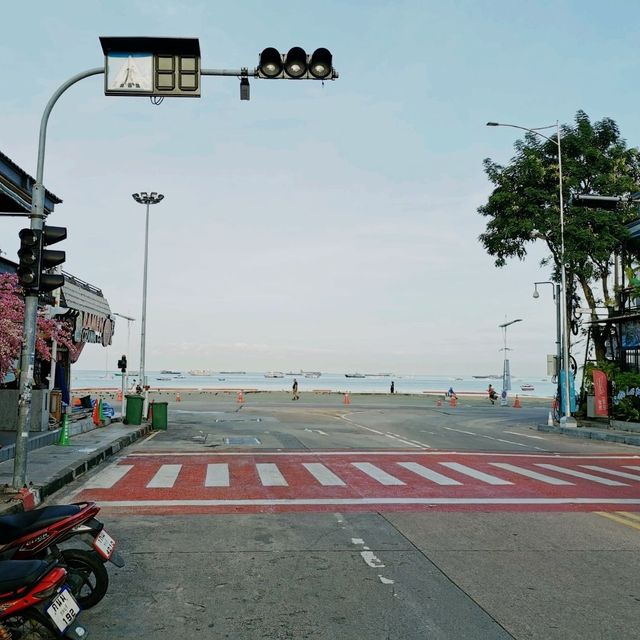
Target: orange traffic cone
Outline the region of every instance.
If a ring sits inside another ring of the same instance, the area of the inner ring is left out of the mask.
[[[343,402],[345,405],[349,405],[350,403],[350,397],[348,393],[345,393],[344,395]]]
[[[439,397],[436,403],[436,406],[441,407],[443,403],[441,399]]]
[[[244,403],[244,398],[243,391],[239,391],[237,394],[237,402],[240,403]]]
[[[96,398],[92,414],[92,420],[94,424],[94,425],[99,426],[100,424],[100,410],[99,405],[100,401]]]
[[[177,402],[181,402],[181,398],[180,393],[176,393],[175,401]]]
[[[450,399],[449,404],[452,407],[456,407],[457,405],[457,398],[454,396],[453,395]]]
[[[515,408],[521,408],[522,406],[520,401],[518,397],[518,395],[516,395],[515,400],[513,406]]]
[[[122,401],[123,397],[122,390],[118,390],[117,395],[117,401]]]

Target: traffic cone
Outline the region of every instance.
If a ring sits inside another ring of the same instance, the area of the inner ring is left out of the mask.
[[[122,390],[118,390],[117,395],[117,401],[122,401],[123,397]]]
[[[513,406],[515,408],[521,408],[522,406],[520,401],[518,395],[516,395],[515,400]]]
[[[96,398],[94,405],[92,415],[92,420],[94,424],[94,425],[99,426],[100,422],[99,404],[99,400],[97,399]]]
[[[552,426],[554,425],[552,413],[550,410],[548,414],[548,419],[547,426]]]
[[[100,426],[103,426],[105,422],[105,418],[103,402],[100,398],[98,413]]]
[[[242,404],[243,402],[244,404],[244,396],[243,391],[239,391],[237,394],[237,402]]]
[[[436,406],[439,407],[443,406],[441,405],[443,404],[441,399],[439,397],[436,403]]]
[[[180,393],[176,393],[175,401],[177,402],[181,402],[181,398]]]
[[[149,403],[147,415],[147,421],[152,421],[153,419],[153,401]]]
[[[452,407],[456,407],[457,405],[457,398],[454,396],[453,395],[450,399],[449,404]]]
[[[345,405],[349,405],[350,403],[350,397],[348,393],[345,393],[344,395],[343,402]]]
[[[60,446],[66,446],[70,444],[69,439],[69,422],[68,415],[65,413],[62,418],[62,427],[60,431],[58,442],[56,444]]]

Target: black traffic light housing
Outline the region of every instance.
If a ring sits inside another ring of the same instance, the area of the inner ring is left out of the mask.
[[[66,259],[65,251],[45,249],[44,247],[55,244],[67,238],[67,230],[65,227],[49,226],[45,225],[42,230],[41,237],[40,267],[39,288],[40,292],[46,292],[51,291],[63,286],[65,281],[62,274],[45,273],[50,269],[64,263]]]
[[[572,197],[572,204],[575,206],[585,208],[594,208],[612,211],[617,210],[619,203],[627,201],[626,199],[620,196],[606,196],[586,194],[578,194]]]
[[[293,47],[285,54],[281,54],[276,48],[268,47],[260,54],[258,66],[256,70],[258,77],[268,79],[297,79],[330,80],[336,79],[338,75],[332,66],[332,55],[327,48],[316,49],[310,57],[301,47]]]
[[[120,369],[122,373],[125,373],[127,369],[127,360],[126,355],[122,355],[121,359],[118,360],[117,365],[119,369]]]
[[[28,291],[38,291],[40,271],[41,231],[35,229],[25,228],[19,231],[20,245],[20,249],[18,250],[19,264],[17,271],[18,281],[23,288]]]

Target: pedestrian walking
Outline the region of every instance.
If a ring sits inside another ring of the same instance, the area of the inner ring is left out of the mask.
[[[494,405],[495,401],[498,397],[497,393],[490,383],[487,391],[489,399],[490,399],[492,405]]]
[[[293,384],[292,388],[293,394],[292,400],[297,400],[299,399],[298,388],[298,384],[297,379],[294,378]]]
[[[390,393],[393,394],[395,393],[395,388],[394,381],[391,381],[390,389]]]
[[[457,400],[457,396],[451,385],[447,393],[447,395],[449,398],[453,398]]]

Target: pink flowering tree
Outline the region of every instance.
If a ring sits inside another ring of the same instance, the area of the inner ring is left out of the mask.
[[[0,381],[11,371],[16,372],[21,352],[25,304],[22,289],[18,283],[17,275],[11,274],[0,274]],[[71,338],[71,329],[66,321],[44,318],[44,311],[38,310],[36,344],[36,355],[43,360],[51,360],[50,341],[54,340],[66,347],[73,353],[75,348]]]

